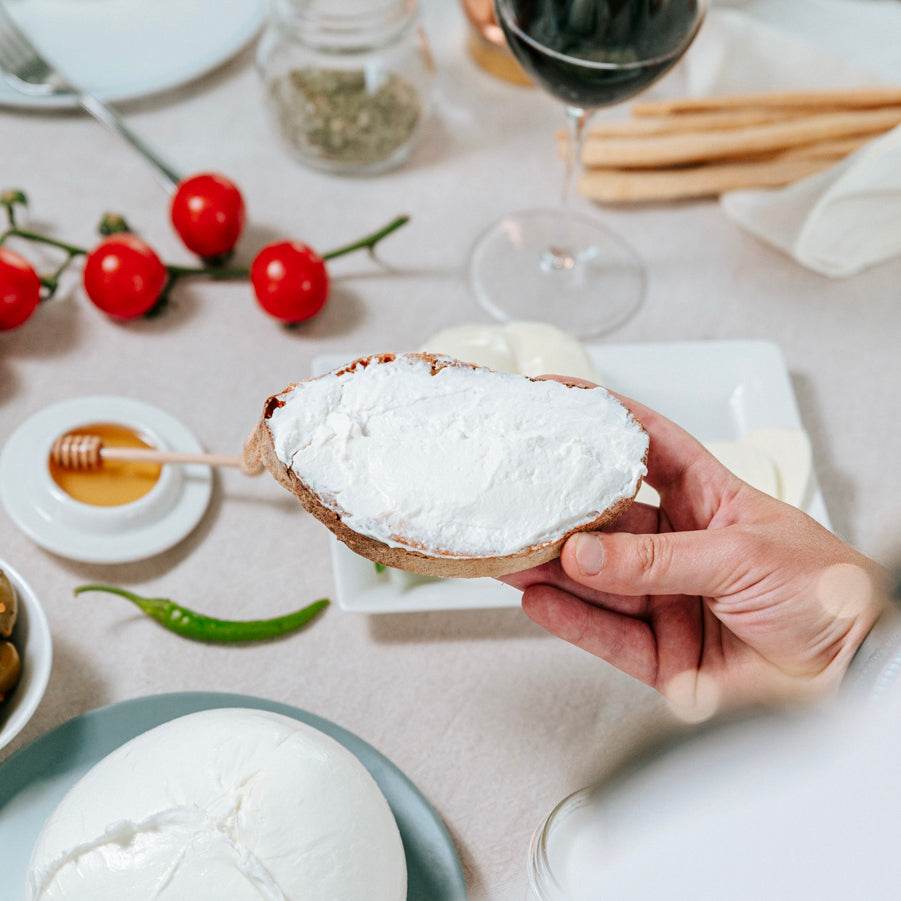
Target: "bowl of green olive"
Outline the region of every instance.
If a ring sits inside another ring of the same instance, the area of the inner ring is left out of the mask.
[[[37,708],[45,692],[52,664],[52,641],[46,616],[34,592],[17,571],[0,558],[0,749],[8,745],[27,723]]]

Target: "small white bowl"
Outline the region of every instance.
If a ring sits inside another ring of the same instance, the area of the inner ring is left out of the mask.
[[[58,487],[49,474],[48,459],[52,444],[60,435],[97,422],[127,426],[148,437],[153,445],[164,450],[202,452],[202,445],[188,428],[166,412],[136,399],[100,395],[63,400],[36,412],[13,432],[0,451],[0,501],[19,528],[40,546],[63,557],[89,563],[123,563],[147,558],[173,547],[194,529],[208,508],[213,481],[210,467],[204,464],[164,467],[158,483],[143,497],[130,503],[108,507],[93,506],[76,501]]]
[[[0,749],[9,744],[28,722],[37,708],[46,690],[52,663],[52,640],[46,615],[36,595],[15,569],[0,558],[0,566],[15,590],[18,601],[18,614],[11,638],[21,658],[22,669],[19,681],[4,701],[0,702]]]

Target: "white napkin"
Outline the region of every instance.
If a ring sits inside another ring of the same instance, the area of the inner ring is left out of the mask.
[[[835,56],[812,41],[755,17],[745,10],[715,8],[710,10],[694,43],[683,61],[683,89],[690,95],[704,96],[738,93],[841,88],[879,82],[878,78],[870,71],[850,61]]]
[[[787,252],[808,268],[830,277],[848,277],[874,264],[901,254],[901,129],[900,125],[827,170],[780,189],[734,191],[720,197],[721,208],[734,220],[765,241]]]
[[[730,7],[712,9],[696,43],[685,59],[683,76],[686,92],[698,95],[783,90],[843,88],[901,80],[901,3],[887,0],[807,0],[776,4],[771,0],[732,1]],[[735,222],[816,272],[833,277],[848,277],[869,266],[901,254],[901,130],[879,137],[830,169],[783,188],[734,191],[720,197],[721,207]],[[838,56],[843,35],[848,36],[847,51]]]

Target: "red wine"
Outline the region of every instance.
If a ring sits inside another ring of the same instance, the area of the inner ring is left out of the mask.
[[[590,109],[617,103],[635,95],[659,78],[681,57],[697,30],[701,14],[697,0],[500,0],[498,17],[512,51],[529,75],[568,106]]]

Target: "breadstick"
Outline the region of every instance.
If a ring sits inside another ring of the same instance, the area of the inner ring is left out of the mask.
[[[584,172],[579,181],[579,192],[590,199],[602,202],[634,202],[667,201],[714,196],[730,190],[757,187],[780,187],[823,170],[835,162],[828,159],[800,159],[793,160],[744,161],[667,170],[654,170],[592,169]]]
[[[767,158],[784,160],[793,159],[827,159],[836,161],[850,154],[872,140],[873,135],[863,135],[848,138],[825,141],[790,148]]]
[[[696,163],[773,152],[825,140],[882,133],[901,123],[901,107],[878,110],[867,110],[855,113],[843,112],[809,116],[784,122],[713,132],[665,135],[645,138],[612,138],[586,141],[583,153],[583,165],[631,168],[648,168]]]
[[[701,111],[743,109],[754,107],[770,109],[815,110],[840,109],[862,109],[901,104],[901,87],[891,86],[873,86],[846,90],[757,93],[689,98],[640,102],[633,105],[631,113],[635,116],[656,116],[699,112]]]
[[[870,134],[848,137],[801,145],[763,154],[749,156],[768,158],[804,157],[809,158],[819,157],[840,158],[858,149],[874,138]],[[649,134],[666,133],[664,129],[656,129],[657,123],[686,120],[698,121],[705,117],[695,117],[688,115],[635,121],[624,120],[608,123],[601,129],[592,128],[587,140],[595,141],[615,136],[638,136],[639,131],[631,132],[631,126],[647,123],[656,127],[645,132]],[[565,158],[568,145],[569,136],[567,130],[560,130],[557,135],[559,155]],[[607,129],[606,125],[624,127]]]
[[[786,120],[794,114],[789,110],[738,109],[671,115],[651,116],[640,118],[600,120],[591,124],[586,138],[613,137],[640,137],[654,135],[737,128]],[[562,128],[558,134],[561,139],[567,138],[568,132]]]

